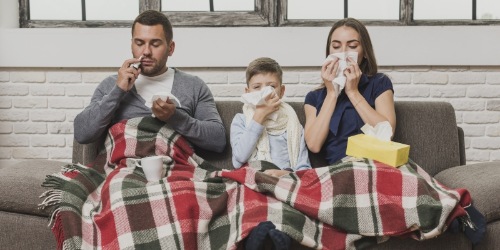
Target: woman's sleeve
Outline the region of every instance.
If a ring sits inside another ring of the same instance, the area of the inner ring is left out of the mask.
[[[375,99],[380,95],[385,92],[385,91],[390,90],[394,93],[393,85],[392,82],[389,77],[382,73],[376,84],[374,93],[375,95]]]
[[[319,91],[311,91],[306,95],[305,99],[304,104],[308,104],[314,107],[316,107],[317,101],[317,92]]]

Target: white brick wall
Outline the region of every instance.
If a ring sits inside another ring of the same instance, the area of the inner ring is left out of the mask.
[[[115,72],[114,68],[98,69],[79,68],[65,69],[48,69],[28,68],[22,69],[0,68],[0,166],[6,166],[25,159],[49,159],[70,162],[72,153],[73,123],[74,118],[89,102],[95,88],[102,79]],[[455,67],[425,67],[381,67],[380,71],[390,76],[394,84],[396,100],[438,101],[446,101],[452,104],[456,111],[458,125],[464,129],[467,158],[468,162],[500,161],[500,67],[469,67],[465,66]],[[245,88],[245,68],[184,68],[183,70],[198,76],[208,84],[217,100],[226,99],[237,100]],[[298,68],[284,68],[283,82],[287,85],[286,96],[287,100],[302,101],[307,93],[316,87],[321,81],[318,68],[310,67]]]

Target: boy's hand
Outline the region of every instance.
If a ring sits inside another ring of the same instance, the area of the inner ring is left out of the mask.
[[[281,100],[277,94],[273,91],[273,92],[266,96],[265,99],[265,103],[261,105],[257,105],[256,108],[255,115],[254,113],[253,119],[258,123],[262,125],[266,119],[268,115],[278,110],[281,103]]]
[[[275,177],[279,177],[278,178],[284,175],[291,173],[291,172],[286,170],[282,170],[268,169],[270,170],[265,170],[264,173]]]

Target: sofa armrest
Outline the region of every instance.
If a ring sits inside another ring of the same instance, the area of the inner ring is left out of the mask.
[[[79,163],[85,165],[86,165],[93,161],[97,155],[100,143],[100,142],[101,141],[88,144],[81,144],[74,140],[73,143],[72,163]]]
[[[465,141],[464,139],[465,135],[463,130],[461,127],[457,127],[458,129],[459,144],[460,156],[460,165],[466,165],[466,160],[465,145]]]

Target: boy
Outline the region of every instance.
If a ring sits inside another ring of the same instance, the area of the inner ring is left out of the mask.
[[[303,170],[311,168],[304,139],[303,129],[293,108],[289,105],[281,101],[285,91],[285,87],[282,83],[282,69],[276,61],[270,58],[258,58],[251,62],[247,68],[246,73],[247,86],[244,93],[252,93],[257,91],[261,91],[268,86],[272,87],[273,91],[263,98],[265,99],[257,105],[244,104],[242,113],[237,114],[233,119],[231,126],[230,137],[233,155],[232,160],[234,168],[240,168],[244,163],[259,160],[265,160],[273,163],[282,170],[266,170],[265,173],[278,177],[293,171]]]

